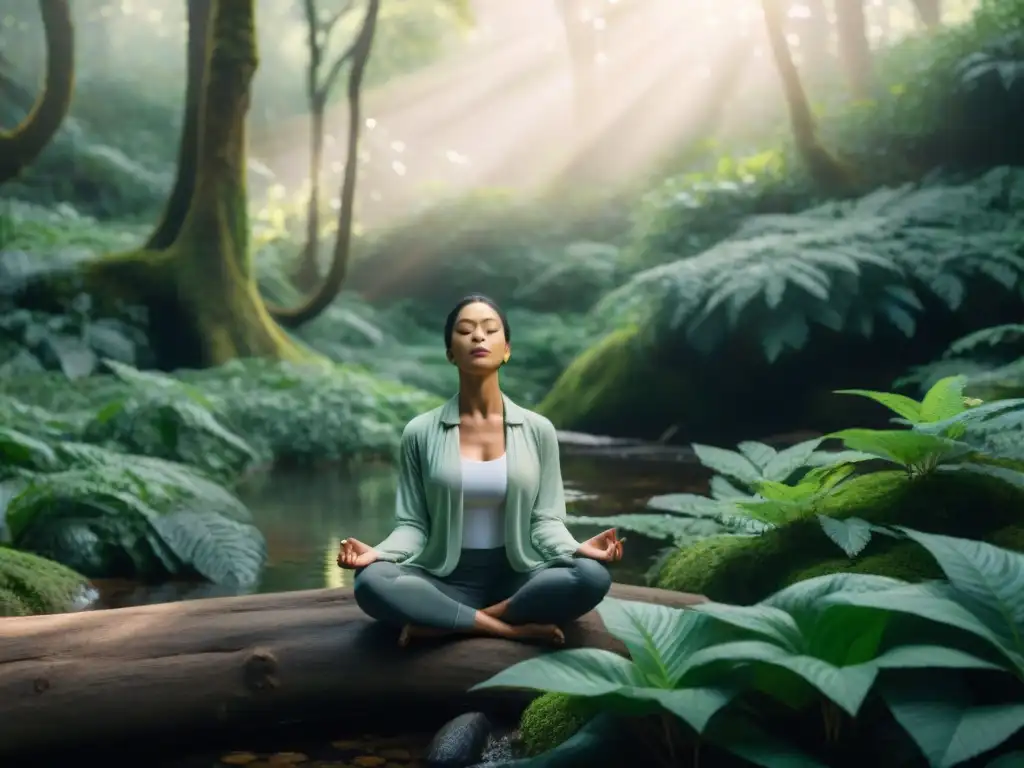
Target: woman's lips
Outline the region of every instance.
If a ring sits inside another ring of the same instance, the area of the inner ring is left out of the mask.
[[[489,350],[485,349],[475,349],[470,352],[473,357],[483,357],[489,355]]]

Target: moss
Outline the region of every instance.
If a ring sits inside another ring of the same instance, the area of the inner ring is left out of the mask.
[[[628,434],[657,438],[673,420],[666,417],[665,404],[684,402],[685,383],[654,359],[645,344],[637,327],[627,327],[611,333],[583,352],[570,364],[538,407],[538,411],[548,417],[558,428],[601,434]]]
[[[0,616],[20,616],[70,611],[87,586],[85,577],[55,562],[27,553],[0,546]]]
[[[562,744],[574,735],[590,718],[591,714],[585,700],[561,694],[547,693],[535,699],[523,713],[520,725],[520,736],[528,756],[535,756],[548,751]]]
[[[669,559],[659,575],[659,587],[703,594],[714,600],[742,604],[752,603],[801,578],[839,571],[871,573],[916,581],[939,575],[927,555],[908,543],[875,535],[862,555],[852,561],[837,555],[837,546],[824,535],[814,515],[754,538],[709,539],[679,552]],[[912,480],[903,472],[878,472],[851,479],[821,505],[817,512],[836,518],[858,517],[878,524],[898,524],[925,531],[982,540],[1024,551],[1024,526],[1021,522],[1024,496],[1020,490],[995,478],[968,474],[936,474]]]

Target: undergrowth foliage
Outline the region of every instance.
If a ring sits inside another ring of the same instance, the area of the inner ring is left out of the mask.
[[[435,405],[436,400],[415,390],[384,382],[356,369],[292,366],[265,361],[238,362],[213,370],[166,375],[140,371],[110,359],[104,363],[115,375],[89,377],[78,391],[69,392],[64,377],[47,373],[3,382],[0,405],[0,540],[66,565],[89,577],[121,576],[149,580],[196,577],[243,591],[255,587],[266,557],[265,543],[248,510],[227,487],[250,466],[281,459],[310,460],[329,456],[351,459],[369,455],[390,456],[397,447],[402,427],[414,415]]]
[[[953,312],[960,309],[968,292],[1019,293],[1024,273],[1024,213],[1012,201],[1024,200],[1024,172],[1001,167],[977,180],[954,187],[927,184],[880,190],[856,201],[829,203],[796,216],[766,216],[749,218],[736,234],[698,256],[644,271],[600,302],[594,313],[621,321],[625,315],[645,322],[666,346],[710,353],[744,333],[756,332],[765,357],[772,362],[789,350],[801,350],[814,326],[870,338],[886,325],[909,337],[914,335],[926,309],[924,299],[938,302]]]
[[[984,755],[989,766],[1015,765],[1024,758],[1020,736],[1024,718],[1024,555],[987,544],[900,528],[889,532],[920,545],[941,568],[946,580],[917,585],[867,574],[835,574],[800,581],[747,608],[714,602],[683,609],[608,599],[597,608],[607,629],[629,649],[629,659],[607,650],[570,649],[520,662],[475,688],[519,688],[563,694],[588,700],[593,710],[631,720],[661,719],[660,729],[636,728],[647,756],[674,765],[684,753],[696,764],[731,753],[743,764],[843,768],[868,764],[909,765],[921,760],[931,768],[952,768]],[[886,723],[886,712],[895,722],[896,730]]]

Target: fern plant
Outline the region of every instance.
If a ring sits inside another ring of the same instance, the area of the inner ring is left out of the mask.
[[[1019,237],[1008,212],[1002,212],[999,202],[1007,194],[1024,195],[1024,172],[998,168],[978,180],[965,185],[885,190],[853,202],[831,203],[795,216],[756,217],[733,236],[699,255],[641,272],[619,289],[606,296],[595,309],[594,316],[618,319],[617,308],[647,306],[646,321],[666,347],[710,353],[741,333],[754,329],[766,358],[773,362],[786,352],[803,348],[813,326],[871,338],[884,323],[909,338],[914,335],[925,309],[923,297],[934,299],[953,311],[960,308],[968,291],[1015,291],[1024,275],[1024,260],[1019,252]]]
[[[999,399],[1020,394],[1024,391],[1024,324],[1005,324],[982,329],[969,334],[953,342],[937,360],[913,368],[904,376],[893,383],[896,388],[912,387],[925,391],[940,379],[953,373],[966,374],[967,384],[965,389],[985,399]]]

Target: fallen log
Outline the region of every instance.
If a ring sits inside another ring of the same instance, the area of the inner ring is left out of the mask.
[[[189,601],[93,612],[0,619],[0,757],[50,749],[56,742],[64,749],[174,734],[177,741],[191,733],[236,727],[258,721],[285,722],[328,711],[339,718],[363,708],[399,705],[428,708],[455,704],[467,707],[523,705],[530,697],[523,692],[467,692],[469,688],[517,662],[545,652],[545,648],[495,639],[473,638],[424,643],[403,650],[397,646],[397,632],[370,621],[356,606],[350,589],[318,590]],[[625,654],[625,648],[607,633],[595,612],[566,628],[566,647],[598,647]],[[612,596],[684,608],[705,600],[700,596],[614,584]]]

